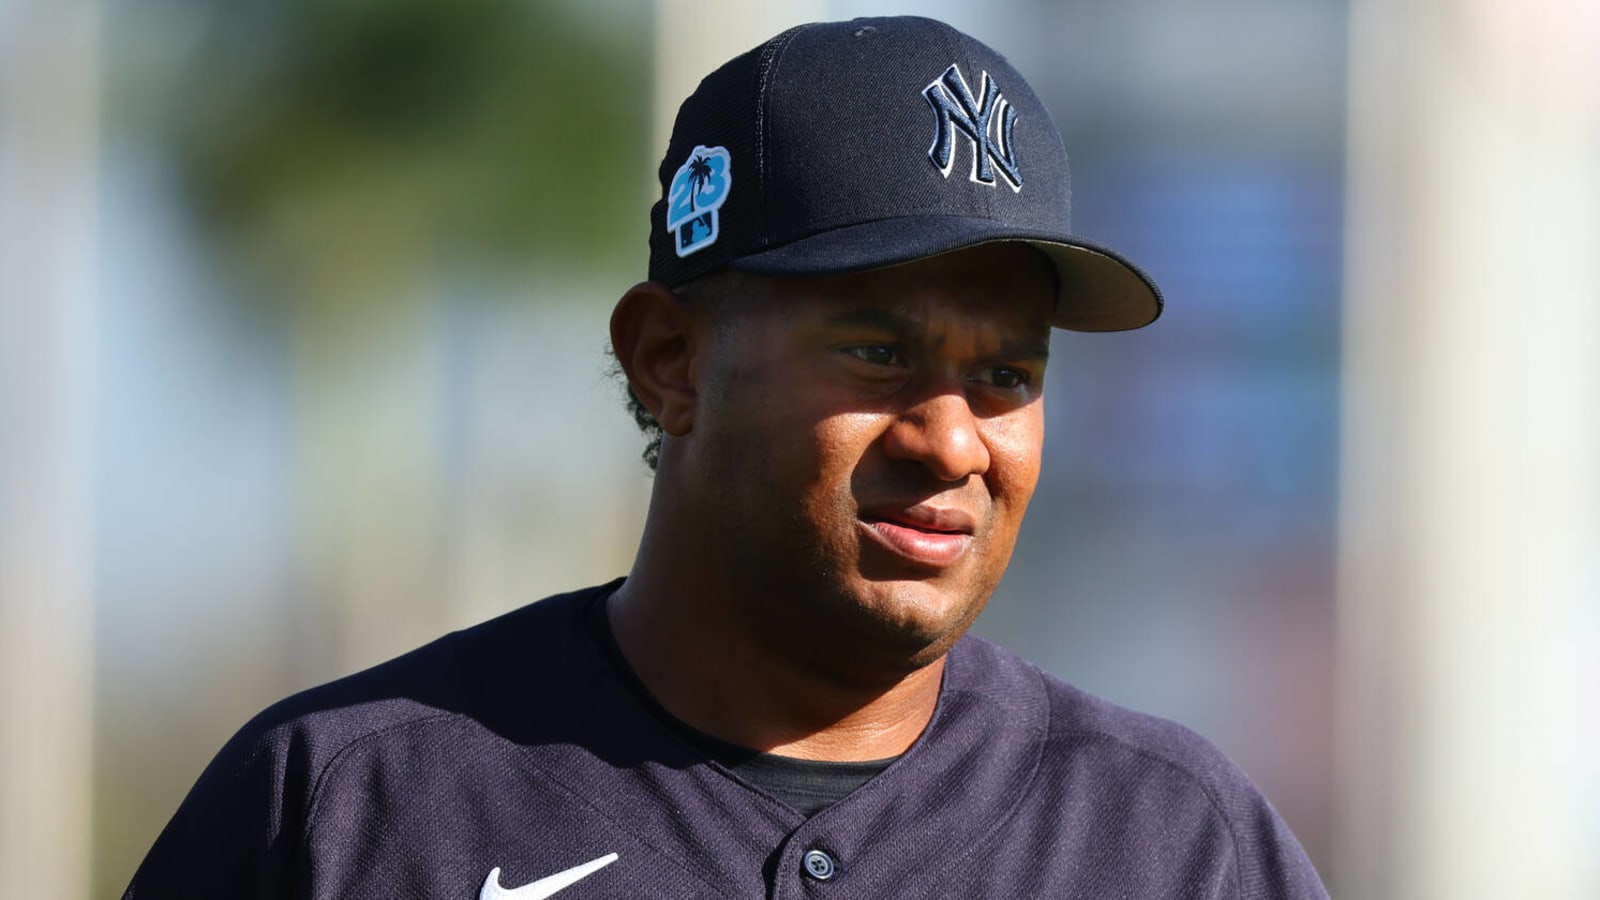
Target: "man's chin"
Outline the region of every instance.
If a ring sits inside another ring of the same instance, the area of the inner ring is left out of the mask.
[[[942,657],[966,631],[981,611],[987,599],[932,582],[917,580],[870,581],[861,586],[856,603],[861,622],[861,636],[879,647],[886,658],[899,659],[912,670],[928,665]]]

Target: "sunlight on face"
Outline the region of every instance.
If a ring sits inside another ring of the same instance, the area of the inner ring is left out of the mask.
[[[754,279],[756,296],[727,326],[685,449],[705,503],[706,527],[750,598],[747,610],[756,629],[786,643],[823,634],[842,652],[889,651],[919,665],[941,656],[978,614],[1006,568],[1039,469],[1044,427],[1041,398],[1054,296],[1053,273],[1036,252],[1022,245],[996,244],[857,275],[796,279]]]

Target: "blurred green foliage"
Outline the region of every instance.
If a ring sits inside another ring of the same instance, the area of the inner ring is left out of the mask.
[[[652,3],[638,0],[142,0],[106,5],[104,31],[106,159],[178,191],[176,200],[198,225],[200,269],[225,271],[200,299],[238,322],[269,322],[259,333],[269,340],[287,336],[290,382],[293,410],[281,438],[295,457],[280,489],[295,492],[296,528],[329,542],[319,553],[360,564],[364,528],[433,476],[431,446],[385,447],[386,414],[406,406],[425,424],[432,412],[416,347],[424,342],[427,307],[453,271],[506,277],[484,296],[530,300],[517,286],[541,269],[644,274],[654,150],[651,146]],[[297,648],[284,659],[217,661],[218,677],[177,702],[144,702],[150,683],[119,693],[102,680],[97,725],[94,896],[115,896],[219,740],[218,730],[238,724],[240,697],[284,692],[301,684],[318,649]],[[256,636],[271,648],[294,646],[283,634],[331,633],[347,588],[317,560],[296,559],[292,580],[313,598],[287,598],[277,613],[285,631]],[[419,527],[403,504],[377,542],[393,547]],[[264,388],[247,372],[223,394],[232,398]],[[154,419],[202,428],[172,410],[155,410]],[[417,596],[394,598],[394,616],[416,609]],[[249,693],[240,682],[282,677]],[[397,371],[416,377],[399,385],[385,377]]]
[[[469,0],[197,0],[190,5],[204,17],[171,100],[181,106],[169,119],[184,190],[203,222],[247,262],[302,283],[328,283],[314,272],[345,266],[416,271],[445,262],[519,266],[556,261],[643,267],[651,159],[649,94],[651,23],[645,3],[634,9],[583,9],[572,3]]]

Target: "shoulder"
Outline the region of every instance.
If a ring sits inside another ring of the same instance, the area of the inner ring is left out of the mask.
[[[450,634],[383,664],[296,694],[270,706],[243,725],[210,762],[155,843],[131,884],[126,897],[183,894],[184,885],[206,885],[213,890],[229,884],[271,885],[286,892],[292,889],[301,842],[314,820],[321,796],[348,758],[364,760],[358,768],[369,768],[385,754],[417,760],[423,751],[438,759],[449,752],[452,729],[493,727],[496,720],[527,713],[527,705],[509,712],[513,700],[529,704],[539,691],[515,690],[545,670],[559,670],[571,654],[588,603],[610,585],[547,598],[471,628]]]
[[[349,746],[383,734],[444,719],[473,717],[498,707],[508,695],[527,696],[513,686],[527,681],[502,678],[512,667],[533,676],[538,668],[559,668],[582,626],[586,603],[606,590],[605,586],[553,596],[460,631],[453,632],[426,645],[371,668],[301,692],[271,705],[244,725],[229,746],[241,743],[258,748],[291,741],[303,747],[309,761],[326,763]]]
[[[1044,752],[1049,755],[1086,755],[1122,760],[1107,776],[1144,769],[1162,772],[1204,793],[1227,794],[1240,784],[1249,785],[1248,779],[1214,744],[1185,726],[1160,717],[1131,710],[1094,695],[1053,676],[984,638],[966,636],[951,659],[962,667],[960,682],[969,685],[968,692],[986,696],[989,701],[1011,707],[1043,706]]]
[[[1287,825],[1252,781],[1213,743],[1181,724],[1116,705],[1056,678],[986,640],[973,637],[963,643],[968,665],[986,672],[1001,694],[995,702],[1017,704],[1019,694],[1044,707],[1034,798],[1085,828],[1116,836],[1125,849],[1138,848],[1149,854],[1169,851],[1192,856],[1196,848],[1207,847],[1214,876],[1242,897],[1326,897],[1315,870]]]
[[[1125,708],[1041,672],[1050,708],[1049,744],[1059,752],[1087,753],[1126,760],[1119,769],[1146,775],[1156,771],[1217,799],[1220,808],[1226,805],[1220,801],[1243,789],[1256,793],[1248,778],[1215,744],[1186,726],[1164,718]]]

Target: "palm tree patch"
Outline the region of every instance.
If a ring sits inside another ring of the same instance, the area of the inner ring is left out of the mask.
[[[719,210],[725,201],[731,185],[731,157],[724,147],[696,146],[685,163],[678,168],[669,186],[667,202],[667,228],[674,233],[675,249],[679,257],[684,257],[714,243],[719,235]]]

